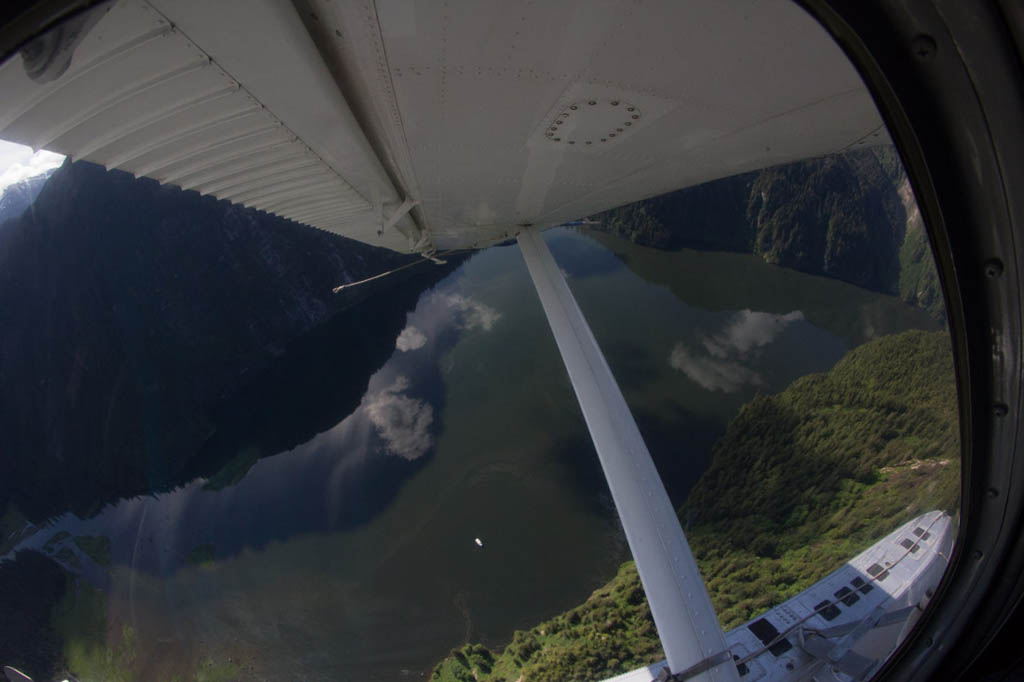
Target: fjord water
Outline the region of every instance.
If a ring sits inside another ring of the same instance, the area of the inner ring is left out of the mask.
[[[111,538],[111,566],[103,567],[77,551],[78,571],[105,593],[108,640],[113,646],[127,625],[135,632],[135,674],[149,680],[190,679],[200,661],[230,659],[248,679],[375,680],[419,678],[452,648],[468,640],[500,645],[514,632],[580,603],[629,557],[592,447],[520,253],[513,244],[481,251],[420,297],[386,364],[372,375],[359,407],[332,427],[290,450],[255,459],[211,479],[198,479],[174,491],[120,501],[87,520],[65,514],[21,544],[41,548],[58,533]],[[832,280],[777,268],[748,255],[651,250],[605,235],[556,230],[545,235],[622,387],[676,504],[707,465],[712,444],[736,410],[758,393],[777,393],[798,376],[829,369],[849,348],[877,335],[938,326],[923,313],[889,297]],[[288,431],[288,405],[301,388],[282,380],[275,397],[283,417],[273,428]]]

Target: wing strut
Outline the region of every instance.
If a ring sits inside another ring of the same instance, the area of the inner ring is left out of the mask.
[[[518,235],[519,244],[580,405],[620,517],[672,674],[688,670],[713,657],[721,662],[692,679],[704,681],[739,681],[738,674],[730,656],[721,656],[728,646],[694,559],[658,473],[630,411],[604,357],[582,313],[539,231],[527,230]]]

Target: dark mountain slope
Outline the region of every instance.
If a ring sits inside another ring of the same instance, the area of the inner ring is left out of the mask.
[[[872,150],[830,156],[763,170],[753,184],[747,204],[747,220],[754,230],[754,252],[763,256],[766,261],[803,271],[827,275],[884,293],[897,293],[899,271],[898,252],[904,238],[906,217],[894,182]]]
[[[215,429],[210,410],[238,391],[292,341],[342,310],[352,299],[330,293],[337,284],[378,273],[409,258],[213,199],[79,161],[56,170],[30,210],[0,231],[0,429],[6,436],[0,467],[0,511],[12,500],[33,520],[71,508],[84,515],[113,498],[168,488],[197,473],[215,471],[216,457],[205,463],[193,458]],[[391,336],[345,358],[358,376],[347,377],[361,389],[382,360],[377,346],[392,347],[406,312],[398,308],[356,318],[374,338]],[[411,286],[427,287],[449,269],[427,269],[426,279]],[[389,278],[383,288],[399,286]]]

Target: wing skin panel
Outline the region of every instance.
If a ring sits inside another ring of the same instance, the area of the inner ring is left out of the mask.
[[[415,188],[422,220],[440,248],[461,247],[511,237],[525,225],[549,226],[654,195],[759,168],[839,151],[852,145],[888,141],[877,112],[856,71],[822,28],[789,0],[756,2],[715,0],[633,2],[614,0],[544,3],[453,0],[449,3],[376,1],[371,12],[361,3],[326,0],[295,0],[330,67],[351,93],[369,138],[380,142],[402,183]],[[608,117],[613,101],[620,110],[633,106],[618,122]]]
[[[160,83],[156,87],[143,89],[119,105],[100,112],[68,127],[64,133],[44,145],[73,149],[72,158],[82,158],[93,153],[111,143],[122,139],[181,113],[201,106],[221,106],[220,100],[227,98],[246,99],[243,94],[238,92],[235,84],[221,72],[205,63],[198,74],[189,71]],[[250,108],[256,106],[255,102],[248,98],[246,105]]]
[[[272,187],[263,187],[254,190],[242,191],[236,190],[222,192],[225,198],[239,203],[267,201],[290,198],[313,198],[319,196],[334,198],[338,196],[339,192],[344,192],[347,188],[334,178],[327,178],[317,181],[311,181],[307,178],[287,182],[276,182]]]
[[[81,40],[65,73],[48,82],[34,82],[17,56],[0,67],[0,138],[40,146],[266,210],[397,250],[482,245],[513,236],[525,225],[549,226],[675,189],[759,168],[887,140],[880,118],[858,75],[821,27],[789,0],[583,1],[548,3],[453,0],[441,6],[426,1],[260,0],[118,0]],[[392,228],[379,229],[406,198],[419,203]]]
[[[213,4],[202,0],[149,0],[151,4],[167,17],[279,120],[357,195],[363,199],[367,211],[373,206],[397,206],[405,197],[396,189],[349,108],[348,104],[291,3],[278,0],[221,0]],[[409,250],[410,242],[419,240],[420,229],[407,218],[398,223],[397,230],[387,230],[378,236],[375,228],[373,243],[398,250]],[[342,204],[350,209],[350,201]]]
[[[688,140],[685,135],[665,144],[680,150],[675,158],[658,160],[654,158],[636,159],[615,182],[605,186],[595,177],[585,188],[580,185],[577,178],[556,178],[553,192],[568,198],[565,203],[550,206],[535,222],[542,224],[558,224],[582,215],[588,215],[634,201],[639,187],[645,187],[654,195],[706,182],[721,172],[720,158],[729,158],[731,175],[779,164],[819,156],[826,150],[837,151],[868,142],[876,144],[889,140],[881,123],[866,133],[862,122],[871,118],[876,110],[867,92],[856,90],[838,96],[833,99],[757,123],[749,127],[699,141]],[[828,119],[828,126],[822,127],[822,119]]]
[[[308,182],[315,181],[322,169],[315,156],[303,154],[298,156],[290,154],[277,161],[272,168],[259,168],[255,170],[237,173],[230,178],[218,178],[216,182],[208,180],[198,180],[184,181],[180,183],[183,189],[202,186],[201,194],[213,193],[242,192],[266,187],[267,178],[273,176],[277,182],[285,182],[302,179]],[[293,150],[285,150],[289,153]]]
[[[179,184],[184,190],[203,186],[206,193],[214,193],[220,189],[233,186],[251,177],[262,177],[284,168],[289,168],[304,163],[315,163],[315,156],[307,150],[297,149],[290,138],[283,141],[277,141],[227,157],[218,156],[195,165],[188,169],[181,169],[167,176],[168,182]]]
[[[346,205],[337,198],[332,191],[327,190],[317,193],[309,193],[298,190],[274,198],[255,200],[253,203],[255,207],[289,218],[293,214],[301,215],[300,211],[322,208],[331,208],[335,215],[341,218],[353,215],[360,215],[364,212],[357,206]]]
[[[370,147],[291,5],[277,0],[163,1],[122,0],[96,10],[98,18],[76,46],[66,70],[34,80],[20,54],[0,67],[0,90],[6,94],[0,106],[0,138],[51,150],[258,208],[267,208],[291,220],[316,215],[302,222],[405,252],[421,238],[418,226],[406,216],[393,229],[379,230],[388,208],[403,201]]]
[[[129,169],[138,174],[161,179],[160,169],[204,151],[210,144],[249,138],[270,132],[281,127],[280,123],[269,117],[262,110],[229,113],[222,118],[199,122],[183,130],[168,131],[172,133],[154,144],[147,145],[142,152],[114,162],[117,166]]]
[[[50,134],[51,129],[72,126],[88,117],[156,84],[183,73],[200,69],[208,63],[204,55],[174,32],[168,32],[159,39],[145,42],[125,52],[117,59],[106,60],[80,77],[71,79],[65,86],[54,90],[22,113],[6,127],[5,134],[12,134],[36,147],[50,144],[57,135]]]
[[[291,132],[281,126],[272,128],[268,133],[262,129],[218,141],[199,151],[167,160],[161,169],[161,178],[170,178],[196,172],[207,168],[211,165],[227,159],[234,159],[249,155],[282,144],[289,145],[297,153],[306,150],[300,145],[294,145],[295,139]]]
[[[259,111],[259,103],[239,90],[234,89],[228,92],[212,92],[201,100],[168,110],[148,112],[119,107],[118,112],[134,112],[139,118],[121,128],[109,127],[106,135],[100,136],[79,149],[73,140],[69,140],[65,148],[78,151],[72,158],[86,158],[109,167],[116,167],[148,151],[182,138],[205,127]],[[90,122],[96,129],[105,125],[109,116],[102,116]]]

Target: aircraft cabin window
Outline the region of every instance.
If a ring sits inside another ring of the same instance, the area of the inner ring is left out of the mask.
[[[899,154],[857,72],[821,26],[791,2],[445,3],[331,2],[114,0],[79,11],[23,43],[0,67],[0,434],[0,663],[9,682],[228,682],[244,680],[429,680],[435,682],[870,679],[912,630],[947,568],[960,518],[960,424],[947,313],[927,231]]]

